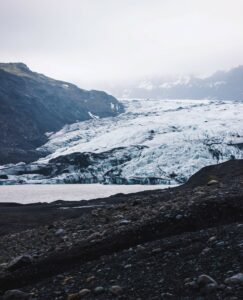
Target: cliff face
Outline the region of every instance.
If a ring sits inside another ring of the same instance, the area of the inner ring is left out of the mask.
[[[66,124],[73,123],[77,121],[81,121],[96,117],[105,117],[117,115],[123,111],[123,106],[113,97],[104,92],[92,90],[91,91],[83,90],[72,84],[52,79],[40,74],[32,72],[27,66],[21,63],[12,63],[8,64],[0,64],[0,138],[1,142],[0,147],[0,164],[11,162],[30,161],[40,156],[40,153],[34,150],[48,140],[45,133],[57,130]]]

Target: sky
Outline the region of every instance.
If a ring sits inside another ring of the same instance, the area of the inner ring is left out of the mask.
[[[218,70],[227,69],[243,64],[243,0],[40,0],[0,0],[0,62],[24,62],[33,70],[55,78],[78,84],[80,87],[89,89],[94,88],[104,89],[109,85],[124,85],[143,78],[192,74],[200,76],[206,76]]]

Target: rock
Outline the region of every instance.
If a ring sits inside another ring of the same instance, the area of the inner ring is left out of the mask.
[[[63,229],[61,228],[59,229],[55,232],[56,237],[57,236],[62,236],[67,232]]]
[[[8,264],[6,263],[1,263],[0,265],[0,269],[4,269],[8,267]]]
[[[117,223],[120,225],[126,225],[132,222],[130,221],[125,219],[120,221]]]
[[[198,288],[198,283],[197,285],[196,281],[188,281],[190,282],[186,282],[185,285],[187,287],[193,288],[194,289]]]
[[[58,291],[54,291],[55,296],[59,296],[63,293],[62,292],[57,290]]]
[[[209,294],[215,291],[216,290],[217,290],[218,285],[214,283],[210,283],[206,285],[199,291],[203,294]]]
[[[225,243],[224,241],[218,241],[220,242],[216,243],[216,246],[221,247],[222,247],[226,244]]]
[[[29,265],[32,263],[32,257],[28,255],[21,255],[23,256],[19,256],[15,258],[11,261],[10,262],[7,267],[8,270],[15,270],[22,267]]]
[[[130,264],[128,264],[123,267],[126,269],[128,269],[132,267],[132,265]]]
[[[202,250],[201,254],[204,255],[210,252],[211,250],[211,248],[206,248]]]
[[[233,276],[226,279],[225,280],[225,284],[229,285],[233,284],[231,285],[238,284],[243,285],[243,273],[239,273],[234,275]]]
[[[161,248],[156,248],[152,250],[152,253],[161,253]]]
[[[3,297],[3,300],[26,300],[30,299],[30,294],[24,292],[19,290],[9,290],[7,291],[6,291]]]
[[[123,290],[121,286],[117,285],[113,285],[112,287],[111,285],[110,291],[112,294],[118,296],[122,294],[123,292]]]
[[[82,296],[78,293],[72,293],[74,294],[69,294],[67,299],[70,300],[78,300],[82,299]]]
[[[162,293],[161,295],[162,299],[170,298],[174,297],[173,294],[166,292],[167,293]]]
[[[99,232],[95,232],[93,233],[86,239],[90,240],[94,240],[102,238],[102,236]]]
[[[223,290],[227,287],[223,284],[220,284],[218,287],[219,290]]]
[[[95,288],[94,291],[95,294],[100,294],[104,292],[106,290],[101,286],[99,286]]]
[[[217,236],[213,236],[209,238],[208,241],[210,243],[214,242],[214,240],[215,242],[217,238],[215,237]]]
[[[199,276],[197,280],[198,286],[199,284],[200,292],[203,294],[209,294],[217,290],[218,285],[216,281],[211,277],[205,274],[203,274]]]
[[[79,293],[80,296],[84,296],[90,293],[92,291],[88,289],[82,289]]]
[[[183,218],[183,215],[179,214],[177,216],[176,214],[176,219],[179,220]]]
[[[207,184],[208,186],[215,185],[219,183],[219,181],[215,180],[210,180]]]
[[[217,286],[217,282],[211,277],[205,274],[203,274],[199,276],[197,280],[198,285],[201,287],[203,287],[209,284],[216,284]]]
[[[69,277],[65,277],[63,280],[62,284],[65,285],[69,283],[69,282],[73,280],[73,277],[71,276],[67,276]]]
[[[95,280],[95,276],[91,276],[87,278],[86,281],[87,283],[91,282]]]

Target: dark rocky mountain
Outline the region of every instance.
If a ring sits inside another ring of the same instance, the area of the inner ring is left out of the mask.
[[[204,168],[193,176],[185,185],[176,188],[130,194],[119,194],[106,198],[87,201],[56,201],[52,203],[39,203],[27,205],[12,203],[0,203],[0,299],[36,299],[40,300],[53,299],[67,300],[82,299],[122,299],[126,300],[143,299],[223,300],[243,299],[243,267],[242,263],[243,233],[243,160],[232,160],[225,163]]]
[[[121,89],[120,87],[117,93],[121,96],[125,94],[130,98],[141,98],[164,99],[208,99],[231,100],[243,101],[243,65],[228,71],[221,71],[217,72],[211,76],[203,79],[195,77],[175,79],[169,81],[165,79],[153,78],[137,84],[137,86],[132,86]]]
[[[87,120],[93,117],[101,117],[115,116],[123,111],[123,106],[114,97],[103,92],[93,90],[89,91],[81,89],[74,85],[69,83],[52,79],[40,74],[33,72],[23,63],[0,63],[0,129],[0,164],[23,161],[27,162],[38,158],[41,154],[34,149],[46,142],[47,138],[45,133],[55,131],[61,128],[65,125],[79,121]]]

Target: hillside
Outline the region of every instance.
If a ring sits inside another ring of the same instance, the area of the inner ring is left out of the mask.
[[[5,299],[51,299],[69,300],[82,299],[181,299],[186,300],[193,299],[222,300],[242,299],[243,294],[242,253],[243,229],[243,160],[234,160],[219,165],[206,167],[192,177],[186,185],[171,189],[142,192],[128,195],[120,194],[108,198],[88,201],[72,202],[57,201],[53,203],[24,205],[0,203],[0,225],[1,230],[0,253],[0,296],[5,292]],[[11,295],[20,295],[26,298],[6,298]],[[17,288],[21,291],[10,291]]]
[[[29,162],[34,160],[42,155],[34,149],[44,144],[47,140],[45,133],[60,130],[64,125],[97,117],[101,117],[116,116],[123,111],[123,106],[113,97],[104,92],[92,90],[91,91],[83,90],[72,84],[52,79],[40,74],[33,72],[25,65],[21,63],[0,63],[0,138],[1,142],[0,147],[0,164],[7,163],[15,163],[21,161]]]

